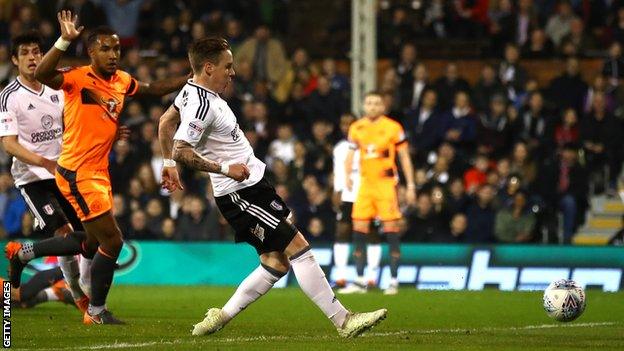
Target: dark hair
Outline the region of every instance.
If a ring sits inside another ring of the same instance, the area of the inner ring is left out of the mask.
[[[91,30],[87,38],[87,47],[90,47],[97,42],[98,37],[103,35],[106,36],[112,36],[117,34],[115,30],[110,27],[106,26],[99,26]]]
[[[18,50],[20,45],[31,44],[36,44],[41,48],[42,44],[42,40],[40,35],[37,31],[29,31],[16,36],[12,39],[11,46],[11,56],[18,57]]]
[[[190,46],[188,56],[193,72],[197,72],[201,71],[201,67],[207,62],[217,64],[220,58],[222,52],[230,49],[230,45],[224,38],[216,37],[207,37],[194,41]]]

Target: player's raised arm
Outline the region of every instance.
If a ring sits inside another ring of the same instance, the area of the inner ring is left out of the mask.
[[[60,89],[63,83],[63,77],[62,73],[56,70],[56,68],[63,54],[67,49],[72,41],[79,37],[84,27],[76,27],[78,18],[77,15],[72,17],[72,12],[63,10],[57,14],[61,32],[61,36],[50,50],[46,53],[41,62],[37,67],[35,71],[35,78],[42,83],[54,89]]]
[[[142,82],[138,82],[138,89],[136,94],[143,95],[148,95],[163,96],[181,89],[192,76],[193,75],[188,75],[175,78],[171,78],[150,83]]]

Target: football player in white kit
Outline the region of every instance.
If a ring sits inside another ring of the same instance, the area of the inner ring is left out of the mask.
[[[238,125],[236,117],[225,101],[218,95],[224,91],[234,76],[233,59],[228,42],[221,38],[204,38],[194,42],[189,48],[189,58],[194,75],[177,96],[174,103],[160,119],[159,136],[165,161],[163,169],[163,186],[171,192],[181,186],[175,165],[176,160],[195,170],[209,172],[216,202],[222,214],[235,230],[237,242],[247,242],[255,248],[260,258],[260,264],[241,284],[223,308],[212,308],[207,311],[205,318],[194,326],[192,335],[206,335],[218,331],[240,312],[271,289],[276,282],[292,268],[301,289],[321,310],[334,325],[342,337],[354,337],[371,328],[386,317],[387,311],[383,309],[367,313],[353,313],[348,311],[335,296],[307,241],[288,218],[290,211],[264,176],[265,164],[256,157],[252,148]]]
[[[77,306],[82,310],[88,306],[89,300],[83,289],[87,291],[88,281],[83,280],[83,288],[80,287],[79,263],[74,256],[79,253],[91,258],[97,247],[87,241],[81,223],[72,207],[62,195],[55,184],[54,175],[57,159],[61,150],[63,127],[62,117],[63,113],[64,94],[37,81],[34,76],[35,69],[42,59],[40,36],[35,32],[27,32],[14,38],[12,42],[12,61],[18,67],[19,76],[0,93],[0,135],[5,151],[14,157],[11,172],[15,182],[35,219],[36,227],[55,237],[35,243],[27,243],[23,244],[26,257],[18,257],[17,250],[21,245],[15,242],[9,242],[5,249],[9,262],[9,278],[15,288],[19,287],[21,271],[26,262],[35,257],[50,256],[59,256],[59,264]],[[81,261],[82,270],[88,272],[88,258]],[[88,279],[88,273],[84,278]]]

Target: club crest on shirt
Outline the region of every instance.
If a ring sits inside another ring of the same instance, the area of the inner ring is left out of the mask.
[[[105,108],[109,115],[113,118],[117,118],[118,112],[117,113],[117,108],[120,104],[121,103],[117,100],[113,98],[109,98],[107,99],[101,96],[100,100],[102,104]]]
[[[41,123],[43,128],[47,130],[51,129],[53,125],[53,117],[49,115],[45,115],[41,117]]]
[[[54,94],[55,95],[51,95],[50,98],[52,102],[58,104],[59,102],[59,100],[58,95]]]
[[[54,209],[52,205],[51,204],[47,204],[43,206],[43,210],[45,214],[50,215],[52,215],[54,213]]]

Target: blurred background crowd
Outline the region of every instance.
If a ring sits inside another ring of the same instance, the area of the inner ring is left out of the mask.
[[[404,242],[570,242],[585,219],[593,195],[617,196],[622,163],[624,104],[622,43],[624,36],[624,3],[620,1],[444,0],[397,1],[378,1],[379,87],[387,107],[387,115],[401,122],[409,139],[418,190],[417,204],[413,209],[404,205],[404,186],[398,186],[404,217]],[[123,47],[123,69],[145,82],[187,74],[186,47],[192,40],[209,35],[223,35],[232,45],[237,76],[223,97],[228,101],[259,158],[265,160],[276,190],[294,211],[297,225],[311,241],[333,241],[337,204],[332,187],[332,147],[346,135],[345,115],[351,114],[347,56],[350,39],[350,1],[226,0],[187,1],[123,0],[11,1],[0,1],[0,88],[15,77],[8,46],[12,35],[33,28],[41,31],[46,51],[58,37],[56,11],[62,8],[72,9],[88,29],[106,23],[119,33]],[[233,235],[212,199],[208,175],[183,170],[184,191],[168,194],[160,189],[161,152],[157,137],[158,120],[175,95],[153,99],[141,98],[127,101],[121,121],[133,130],[131,141],[115,143],[110,161],[115,215],[127,239],[226,240]],[[31,218],[9,175],[10,157],[0,155],[0,220],[6,236],[36,237]],[[85,56],[83,41],[69,47],[67,64],[83,64]],[[464,64],[466,58],[479,59]]]

